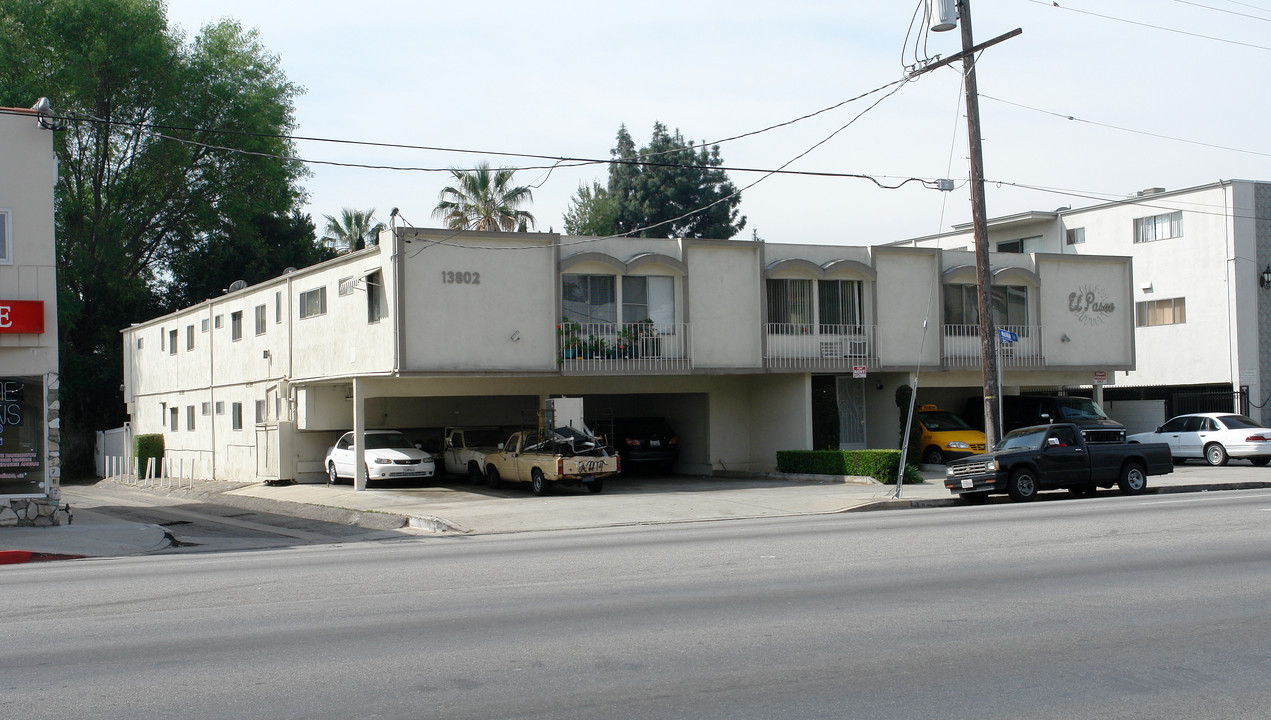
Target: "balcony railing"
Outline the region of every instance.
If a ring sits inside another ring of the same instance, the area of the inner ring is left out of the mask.
[[[648,323],[578,323],[562,322],[558,328],[558,355],[562,371],[579,373],[618,374],[650,372],[688,372],[691,368],[691,325],[687,323],[654,326]]]
[[[949,368],[977,368],[981,365],[980,325],[944,325],[943,365]],[[1018,336],[1018,341],[1010,343],[1001,343],[1000,365],[1004,367],[1021,368],[1041,367],[1045,365],[1041,344],[1041,327],[1028,325],[1002,325],[997,328],[1014,333]]]
[[[875,342],[875,326],[863,325],[840,325],[801,323],[768,323],[767,330],[766,366],[770,368],[844,370],[859,366],[878,368],[878,360]]]

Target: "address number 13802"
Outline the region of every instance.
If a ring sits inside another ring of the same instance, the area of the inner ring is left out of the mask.
[[[480,272],[458,271],[441,271],[443,284],[480,284]]]

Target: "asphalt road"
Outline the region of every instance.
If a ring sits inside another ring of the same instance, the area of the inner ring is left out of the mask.
[[[1271,664],[1271,492],[1265,490],[978,507],[497,536],[356,538],[337,544],[20,565],[1,568],[0,704],[24,718],[244,718],[1264,718],[1271,703],[1266,674]]]

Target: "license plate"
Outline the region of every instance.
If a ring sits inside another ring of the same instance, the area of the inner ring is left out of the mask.
[[[660,440],[651,440],[650,442],[650,446],[655,447],[657,447],[661,445],[661,444]]]
[[[974,483],[973,479],[969,478],[963,478],[961,481],[961,487],[964,489],[974,489]]]

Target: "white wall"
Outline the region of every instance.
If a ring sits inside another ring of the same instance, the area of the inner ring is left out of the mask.
[[[687,301],[693,329],[693,365],[699,368],[754,368],[762,364],[763,302],[764,294],[760,251],[763,244],[699,241],[686,242],[685,256],[689,267]]]

